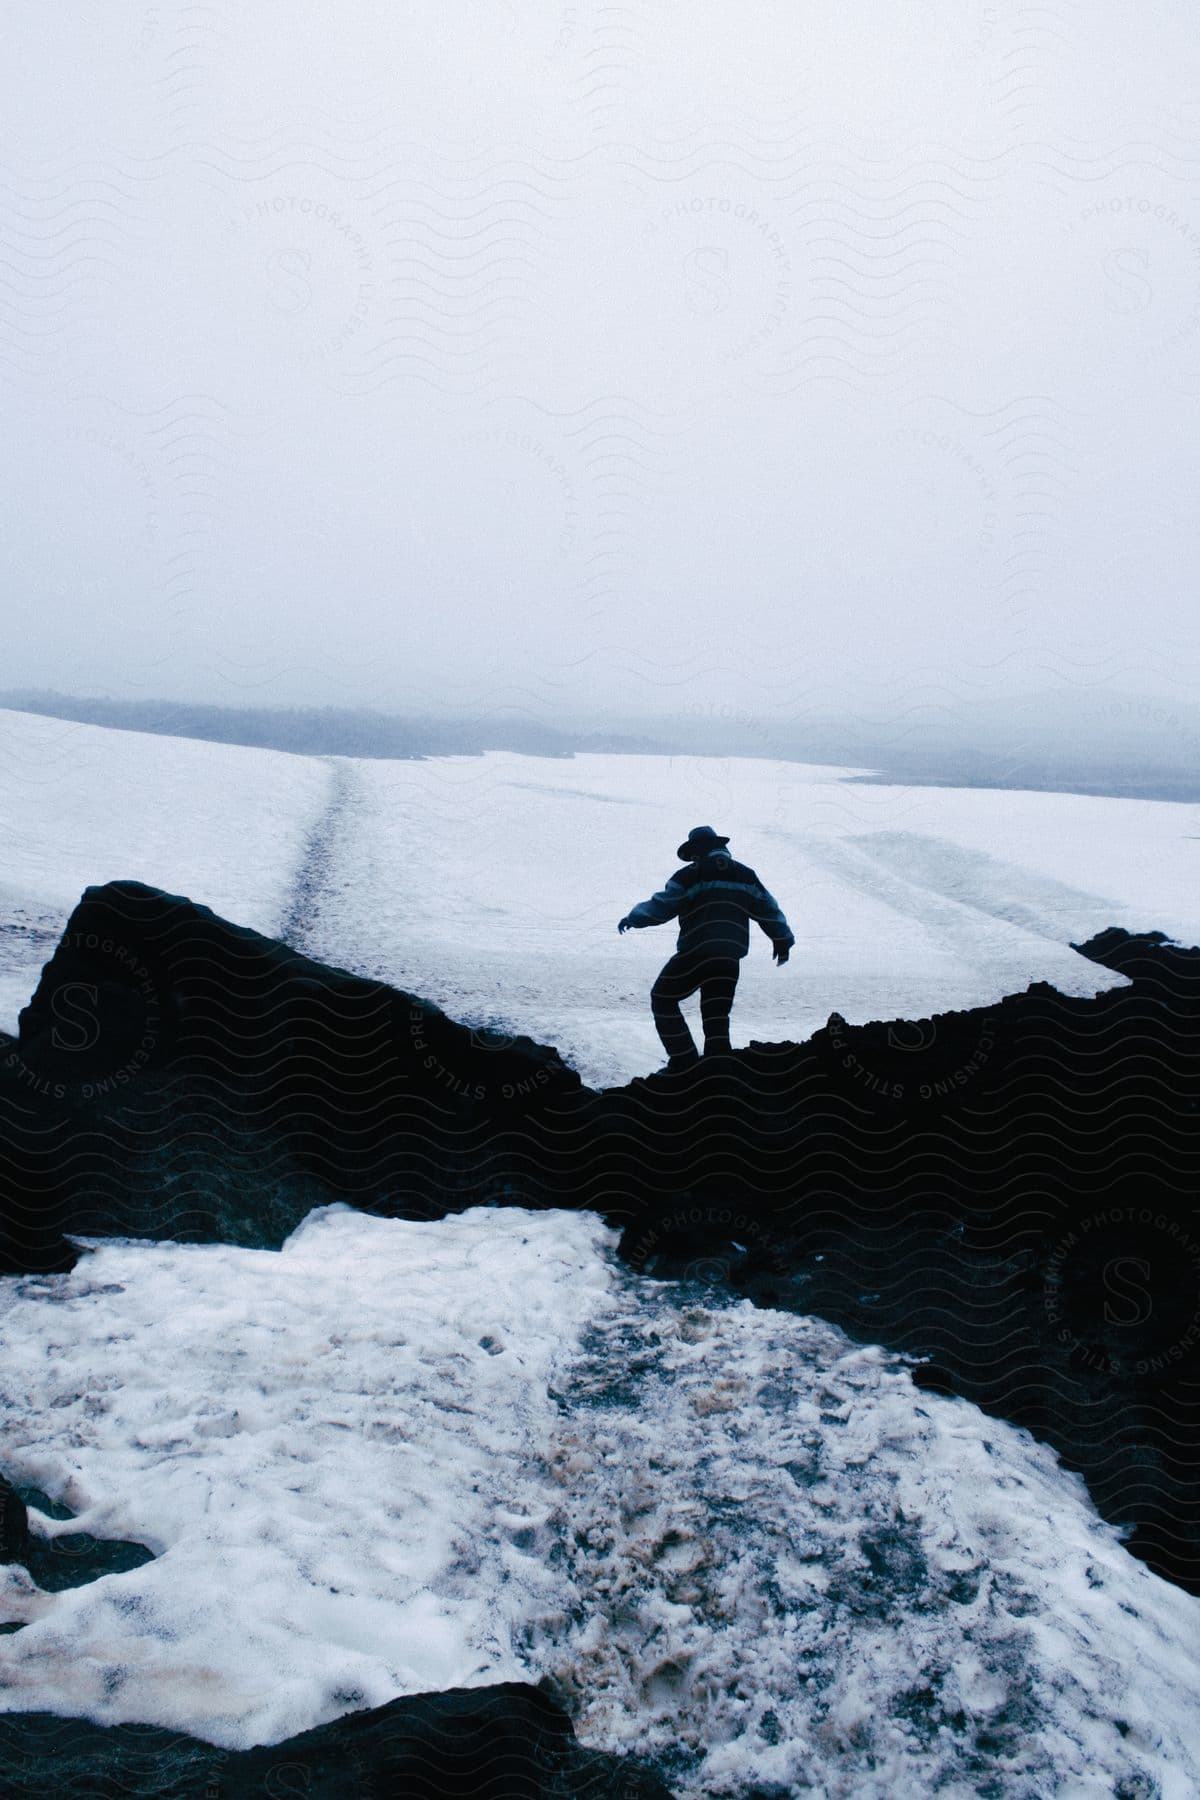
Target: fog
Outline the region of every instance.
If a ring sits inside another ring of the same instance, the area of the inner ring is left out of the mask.
[[[16,1],[0,91],[6,149],[0,184],[0,373],[6,416],[0,574],[11,609],[6,685],[121,697],[639,723],[724,708],[762,750],[798,721],[970,719],[1031,695],[1128,721],[1120,695],[1150,697],[1168,737],[1197,693],[1197,401],[1200,396],[1200,48],[1185,6],[908,0],[643,0],[638,6],[510,0],[256,0],[255,6]]]

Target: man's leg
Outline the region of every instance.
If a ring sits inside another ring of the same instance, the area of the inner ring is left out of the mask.
[[[701,984],[701,973],[694,960],[677,954],[664,965],[651,990],[651,1004],[655,1026],[669,1058],[696,1055],[696,1046],[688,1026],[681,1013],[680,1002],[691,995]]]
[[[704,1032],[706,1054],[717,1054],[730,1050],[730,1016],[740,970],[740,960],[731,958],[709,964],[701,985],[701,1014]]]

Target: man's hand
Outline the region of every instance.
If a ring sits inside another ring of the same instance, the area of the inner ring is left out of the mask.
[[[774,960],[776,964],[781,966],[789,961],[791,946],[786,945],[782,946],[777,946],[774,953]]]
[[[626,917],[620,920],[618,924],[618,933],[622,934],[628,930],[633,928],[630,920]]]

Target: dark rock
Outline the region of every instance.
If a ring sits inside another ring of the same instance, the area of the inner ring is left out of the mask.
[[[512,1800],[563,1800],[567,1796],[587,1796],[589,1800],[670,1800],[669,1791],[632,1761],[583,1750],[576,1742],[565,1711],[540,1689],[510,1682],[496,1686],[403,1698],[371,1710],[352,1713],[280,1744],[233,1754],[176,1732],[140,1725],[105,1727],[43,1713],[0,1714],[0,1794],[19,1800],[235,1800],[279,1800],[290,1794],[314,1800],[393,1800],[445,1800],[458,1796]]]
[[[321,1200],[338,1196],[420,1217],[502,1196],[509,1163],[505,1138],[531,1112],[581,1086],[556,1053],[523,1038],[465,1028],[419,998],[329,968],[181,899],[127,881],[87,890],[21,1019],[19,1041],[3,1056],[0,1071],[0,1130],[8,1155],[0,1163],[6,1234],[0,1249],[8,1271],[70,1268],[75,1252],[61,1240],[63,1231],[120,1233],[257,1244],[277,1243]]]
[[[106,1575],[124,1572],[154,1559],[154,1554],[144,1545],[133,1541],[97,1538],[85,1531],[75,1531],[44,1538],[27,1531],[23,1547],[11,1558],[22,1563],[38,1587],[48,1592],[86,1585]],[[66,1520],[74,1517],[71,1510],[31,1485],[22,1485],[12,1491],[23,1511],[30,1504],[53,1519]]]
[[[26,1553],[29,1539],[26,1504],[7,1478],[0,1474],[0,1562],[22,1561]]]

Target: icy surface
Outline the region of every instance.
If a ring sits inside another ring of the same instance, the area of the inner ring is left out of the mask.
[[[381,1221],[336,1207],[314,1212],[279,1254],[215,1246],[107,1245],[66,1275],[5,1282],[0,1290],[7,1382],[0,1428],[0,1465],[78,1512],[70,1527],[147,1542],[158,1560],[58,1595],[35,1595],[18,1570],[4,1572],[0,1616],[31,1622],[0,1642],[0,1706],[158,1723],[234,1747],[273,1740],[402,1692],[549,1674],[569,1699],[584,1743],[651,1756],[677,1793],[899,1797],[1153,1794],[1180,1800],[1200,1786],[1193,1721],[1200,1692],[1200,1603],[1148,1573],[1094,1514],[1081,1484],[1025,1433],[913,1386],[903,1361],[818,1323],[627,1274],[614,1260],[612,1235],[591,1215],[478,1210],[431,1225]]]
[[[323,760],[91,726],[0,709],[0,821],[5,861],[0,875],[0,1029],[15,1031],[18,1012],[27,1003],[84,887],[114,879],[134,879],[187,896],[242,924],[273,934],[283,922],[309,835],[327,804],[332,772]]]

